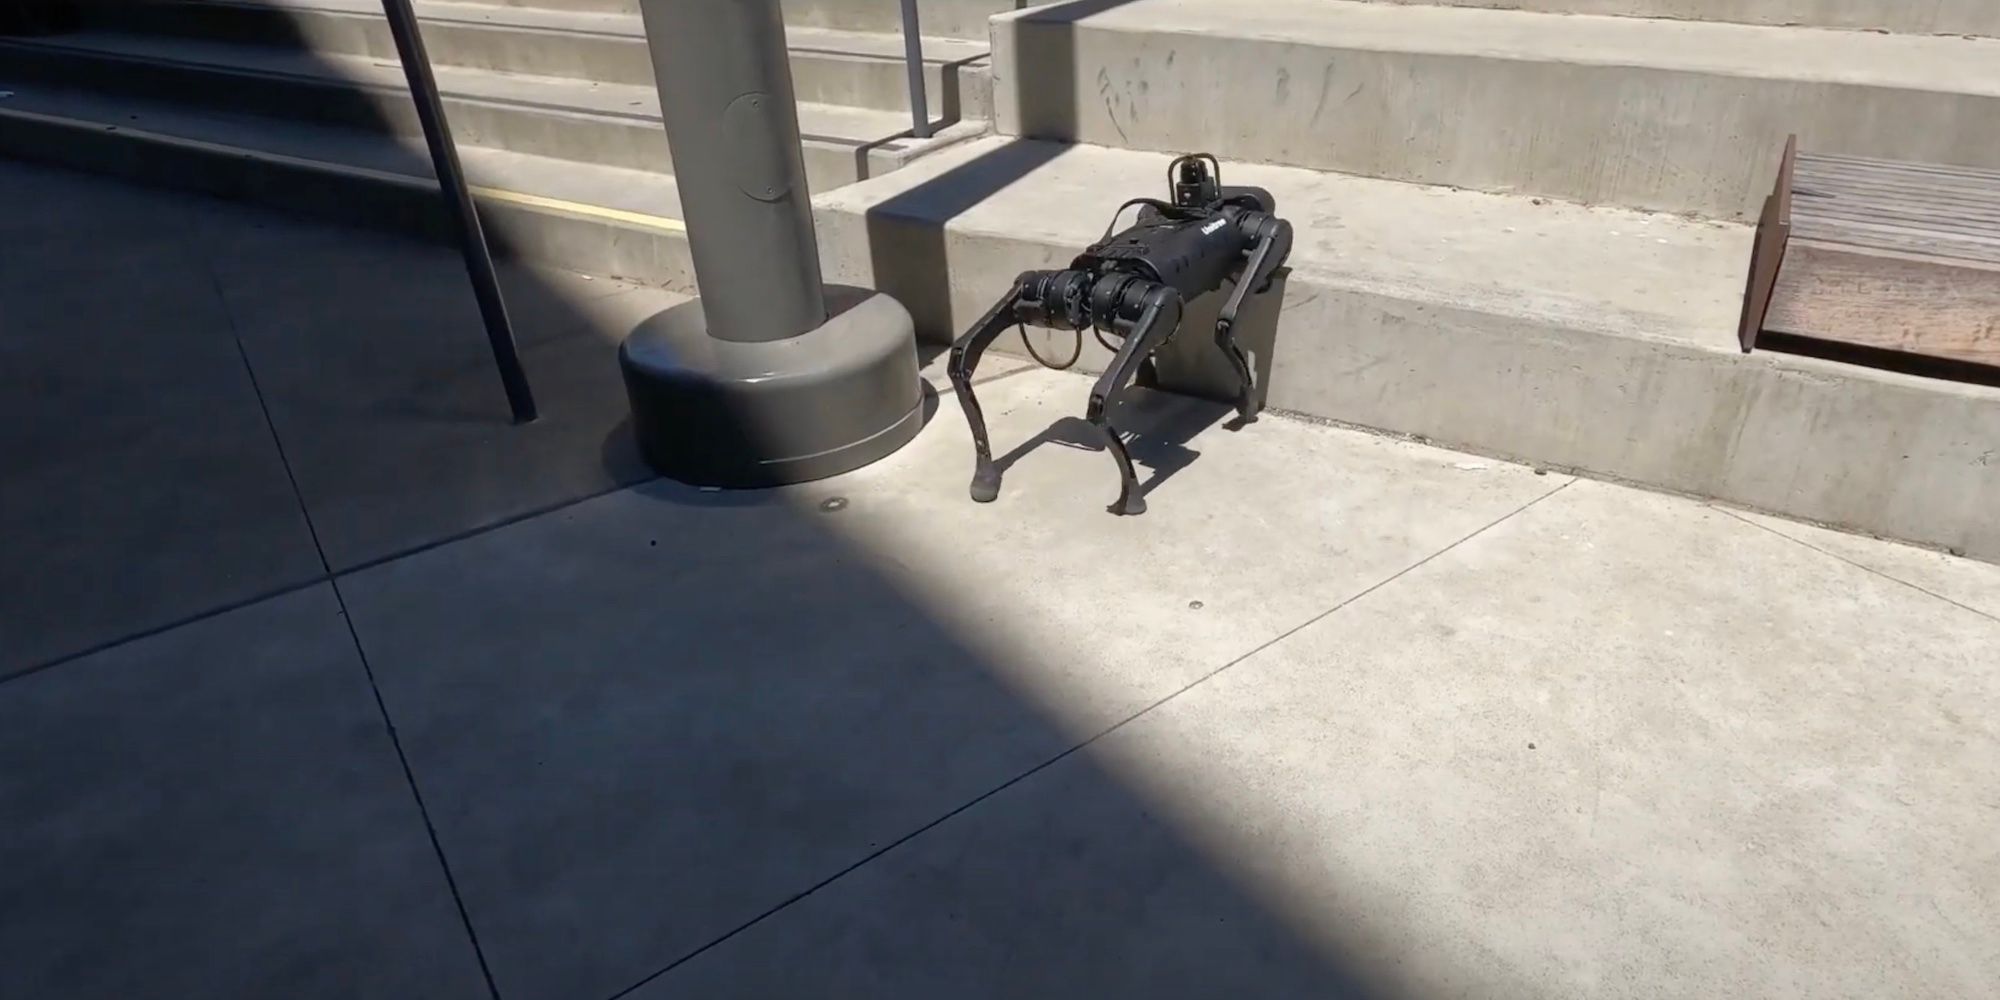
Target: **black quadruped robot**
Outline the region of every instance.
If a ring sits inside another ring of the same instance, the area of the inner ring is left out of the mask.
[[[976,450],[976,465],[970,488],[972,500],[984,503],[997,499],[1001,478],[992,456],[984,417],[973,391],[972,373],[987,348],[1008,328],[1031,325],[1075,331],[1093,330],[1115,357],[1091,391],[1085,417],[1103,436],[1120,474],[1120,494],[1111,511],[1134,516],[1146,510],[1127,445],[1108,420],[1112,407],[1154,355],[1178,333],[1185,303],[1235,282],[1218,315],[1213,337],[1236,374],[1238,425],[1255,421],[1260,404],[1248,358],[1233,335],[1235,321],[1249,295],[1264,291],[1288,257],[1293,243],[1292,225],[1276,216],[1274,198],[1262,188],[1222,186],[1220,165],[1211,154],[1178,157],[1168,168],[1172,202],[1137,197],[1121,205],[1111,220],[1112,229],[1127,209],[1139,206],[1136,224],[1085,249],[1066,270],[1023,272],[1006,295],[953,346],[947,372],[970,425]]]

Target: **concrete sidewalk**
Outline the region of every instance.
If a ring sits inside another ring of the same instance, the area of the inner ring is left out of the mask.
[[[0,823],[0,995],[382,997],[1350,997],[1981,996],[2000,975],[2000,722],[2000,567],[1282,417],[1231,433],[1218,406],[1147,396],[1124,415],[1153,491],[1144,518],[1111,518],[1112,464],[1076,427],[1088,381],[997,360],[982,394],[1000,450],[1017,450],[999,504],[966,501],[969,442],[949,391],[916,442],[876,467],[789,491],[711,494],[651,479],[631,457],[612,345],[669,296],[540,270],[507,275],[545,420],[510,428],[457,262],[450,252],[57,173],[0,165],[0,246],[23,248],[0,273],[1,468]]]

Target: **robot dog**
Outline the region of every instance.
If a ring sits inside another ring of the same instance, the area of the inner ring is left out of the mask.
[[[1134,226],[1106,236],[1077,257],[1067,269],[1023,272],[1006,295],[953,345],[947,373],[970,424],[977,461],[970,487],[971,499],[984,503],[998,498],[1001,476],[993,460],[985,419],[972,389],[973,372],[987,348],[1008,328],[1032,325],[1076,332],[1091,329],[1115,356],[1090,393],[1085,419],[1103,435],[1120,475],[1120,494],[1111,511],[1125,515],[1142,514],[1146,507],[1124,439],[1109,423],[1109,412],[1148,361],[1179,332],[1185,303],[1235,282],[1219,313],[1213,337],[1238,377],[1237,410],[1240,424],[1254,422],[1260,406],[1248,360],[1232,333],[1236,317],[1250,295],[1265,290],[1290,253],[1294,237],[1290,223],[1277,217],[1274,198],[1262,188],[1222,186],[1220,165],[1212,155],[1200,154],[1178,157],[1168,168],[1172,201],[1132,198],[1114,213],[1111,228],[1129,207],[1140,207]]]

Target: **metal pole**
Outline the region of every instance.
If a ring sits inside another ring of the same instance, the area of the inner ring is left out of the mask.
[[[902,20],[909,94],[913,123],[913,135],[918,138],[927,138],[933,135],[928,115],[922,44],[917,0],[901,0]]]
[[[674,152],[674,168],[696,277],[711,334],[728,341],[772,341],[796,336],[825,322],[828,315],[805,170],[785,30],[778,0],[645,0],[641,5],[663,118]]]
[[[522,424],[536,419],[537,412],[529,383],[521,364],[509,317],[477,211],[465,179],[410,0],[383,0],[383,5],[427,143],[446,208],[457,235],[494,358],[514,420]]]
[[[916,358],[914,321],[902,304],[881,292],[823,281],[780,0],[639,0],[699,293],[640,323],[620,346],[619,359],[641,455],[656,471],[683,482],[728,487],[763,487],[816,479],[860,467],[902,447],[924,426],[924,395]]]

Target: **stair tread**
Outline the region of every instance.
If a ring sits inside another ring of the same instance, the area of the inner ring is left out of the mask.
[[[130,99],[83,91],[31,87],[18,90],[0,105],[0,117],[20,113],[62,119],[84,125],[144,133],[225,148],[248,155],[272,156],[323,164],[332,169],[361,170],[407,178],[431,179],[434,175],[421,139],[298,121],[203,111],[169,103]],[[679,218],[680,204],[674,178],[667,175],[462,144],[457,148],[470,184],[557,202],[570,202],[644,215]]]
[[[1268,187],[1299,235],[1290,264],[1295,274],[1444,307],[1544,319],[1555,316],[1572,327],[1736,351],[1735,330],[1752,235],[1748,227],[1649,213],[1397,182],[1305,169],[1224,162],[1225,181]],[[925,158],[895,173],[827,193],[815,200],[821,208],[942,223],[949,229],[1001,238],[1026,239],[1081,249],[1099,238],[1113,208],[1134,195],[1160,196],[1169,154],[988,137]]]
[[[632,12],[558,8],[442,0],[414,0],[413,6],[423,22],[494,25],[529,30],[644,38],[643,18]],[[903,59],[903,43],[901,34],[787,26],[787,42],[792,49]],[[262,7],[382,17],[380,0],[180,0],[185,3]],[[941,37],[924,37],[924,58],[927,63],[943,64],[977,58],[987,52],[985,43]]]
[[[195,66],[217,71],[261,74],[400,90],[406,87],[401,67],[395,60],[337,55],[197,39],[170,38],[108,31],[91,31],[39,39],[0,41],[0,46],[28,46]],[[553,112],[660,120],[657,91],[649,86],[610,84],[565,77],[549,77],[443,65],[433,68],[440,92],[453,98],[530,106]],[[803,102],[797,104],[801,131],[806,140],[849,146],[880,146],[909,130],[908,116],[902,112]]]
[[[1230,0],[1132,0],[1076,16],[1059,5],[1000,15],[1031,22],[1057,20],[1105,30],[1138,31],[1164,36],[1203,35],[1259,39],[1322,47],[1657,68],[1778,79],[1806,79],[2000,96],[2000,39],[1906,35],[1702,21],[1673,21],[1486,8],[1362,2],[1358,0],[1261,0],[1253,5]]]

